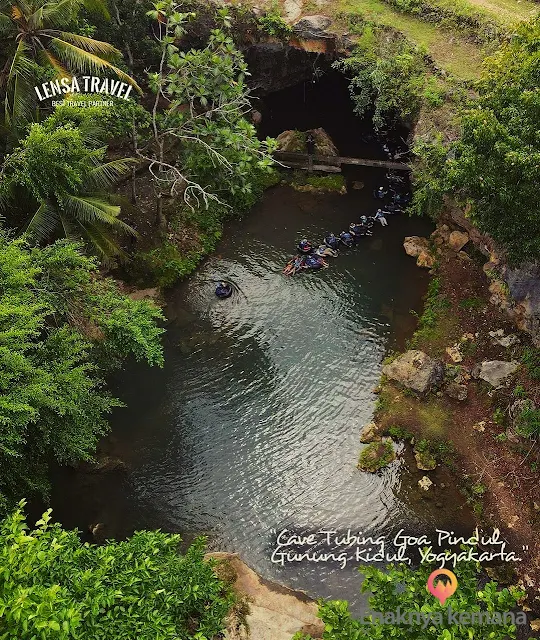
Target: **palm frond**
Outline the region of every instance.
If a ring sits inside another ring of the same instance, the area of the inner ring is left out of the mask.
[[[27,46],[20,40],[12,61],[8,76],[6,90],[4,105],[4,118],[6,127],[13,129],[18,129],[21,125],[31,121],[35,99],[32,89],[33,71],[30,59],[26,56]]]
[[[125,82],[133,86],[142,95],[142,91],[134,79],[113,64],[101,58],[90,51],[86,51],[77,46],[59,38],[52,38],[50,46],[64,62],[70,68],[76,69],[92,73],[98,73],[101,71],[111,71],[118,77]]]
[[[80,234],[93,248],[99,255],[103,263],[107,266],[112,264],[114,258],[119,257],[125,260],[127,256],[121,248],[111,236],[109,230],[97,223],[89,225],[80,226]]]
[[[32,242],[39,243],[48,239],[56,232],[61,223],[60,217],[56,208],[46,203],[42,203],[32,217],[26,228],[26,235]]]
[[[71,78],[72,75],[62,64],[50,51],[44,49],[39,52],[39,56],[44,66],[50,66],[55,72],[57,78]]]
[[[84,0],[82,2],[87,10],[92,13],[100,14],[107,19],[110,19],[110,14],[108,9],[106,0]]]
[[[121,52],[109,43],[73,33],[60,31],[58,34],[59,38],[66,42],[70,43],[83,50],[84,51],[92,53],[101,57],[106,56],[110,57],[121,56]]]
[[[78,7],[82,2],[75,0],[54,0],[51,2],[44,2],[42,8],[42,13],[43,19],[49,27],[58,27],[68,25],[73,18]]]
[[[68,195],[63,197],[62,202],[64,207],[64,211],[80,224],[84,225],[93,224],[100,224],[114,227],[119,230],[130,234],[136,236],[137,232],[130,226],[118,218],[121,210],[119,206],[110,204],[102,198],[98,196],[78,195]]]
[[[116,183],[118,179],[128,174],[133,166],[139,162],[133,158],[125,158],[111,161],[94,167],[89,173],[84,185],[91,191],[96,191],[105,190]]]

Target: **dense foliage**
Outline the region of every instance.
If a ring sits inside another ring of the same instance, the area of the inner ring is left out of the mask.
[[[235,600],[228,587],[216,577],[211,563],[204,561],[204,540],[197,540],[183,556],[179,554],[180,537],[159,532],[139,532],[126,541],[108,543],[102,546],[82,544],[76,531],[65,531],[60,525],[51,523],[50,511],[46,512],[33,531],[29,531],[21,507],[6,519],[0,526],[0,605],[0,639],[5,640],[78,640],[211,640],[224,629],[223,621]]]
[[[21,240],[12,241],[2,235],[0,239],[0,349],[2,364],[0,375],[0,509],[23,495],[46,488],[46,469],[48,461],[71,462],[92,457],[98,437],[107,431],[106,415],[120,402],[104,391],[103,373],[130,354],[151,364],[162,364],[162,355],[159,337],[162,331],[155,325],[161,314],[157,308],[145,302],[132,300],[119,293],[113,281],[98,277],[95,261],[82,255],[76,245],[60,242],[43,249],[30,248]]]
[[[514,608],[522,593],[514,588],[498,590],[497,583],[492,581],[479,588],[478,581],[480,567],[473,563],[462,562],[454,571],[460,583],[457,590],[443,606],[426,589],[427,579],[435,567],[422,564],[416,571],[402,565],[388,567],[386,572],[374,567],[365,567],[360,570],[366,576],[361,590],[371,593],[369,604],[374,613],[362,621],[352,618],[346,601],[321,602],[319,614],[325,624],[324,640],[386,640],[391,637],[400,640],[484,640],[508,640],[516,637],[516,627],[509,622],[505,624],[474,623],[471,619],[468,623],[460,624],[446,614],[449,607],[455,612],[508,612]],[[441,614],[442,624],[426,624],[419,618],[417,624],[389,624],[375,613],[398,612],[414,612],[435,620],[435,614]],[[300,635],[294,640],[310,640],[306,636]]]
[[[249,94],[245,79],[248,72],[245,61],[227,31],[230,26],[230,17],[225,9],[217,11],[223,28],[212,30],[207,46],[201,49],[180,50],[175,43],[183,36],[190,14],[182,13],[174,0],[158,1],[150,14],[157,24],[162,52],[158,72],[148,74],[150,86],[156,97],[152,114],[153,139],[149,147],[138,151],[139,155],[150,163],[157,195],[157,216],[163,224],[163,199],[180,195],[189,206],[208,206],[210,201],[226,204],[227,197],[232,199],[249,197],[252,192],[252,182],[259,172],[269,172],[272,161],[268,154],[273,148],[273,142],[269,140],[262,144],[257,138],[255,128],[243,117],[250,111]],[[167,102],[165,109],[158,111],[159,100]]]
[[[418,113],[427,79],[423,53],[400,36],[386,33],[368,24],[361,25],[361,34],[356,48],[352,56],[336,62],[334,66],[350,76],[350,89],[356,112],[360,117],[373,110],[373,122],[376,128],[380,129],[396,118],[411,124]]]
[[[444,193],[451,193],[468,206],[469,214],[479,229],[489,234],[505,249],[511,261],[534,260],[540,258],[540,206],[536,190],[540,179],[540,139],[538,125],[540,110],[540,97],[538,91],[538,79],[540,75],[540,18],[518,26],[512,39],[487,61],[485,75],[479,86],[479,97],[471,101],[461,118],[461,137],[447,149],[438,141],[432,145],[424,144],[417,149],[420,159],[415,204],[417,211],[436,212],[440,207]]]
[[[110,227],[133,233],[132,229],[119,219],[120,207],[112,204],[107,199],[106,190],[113,185],[116,179],[128,170],[129,163],[126,159],[104,162],[105,148],[92,148],[84,138],[83,131],[68,124],[60,127],[46,121],[44,124],[32,124],[28,135],[17,149],[7,156],[2,169],[0,187],[0,207],[5,208],[23,200],[31,212],[30,219],[25,225],[28,237],[37,243],[63,235],[72,239],[83,238],[102,255],[107,256],[120,252],[109,233]]]

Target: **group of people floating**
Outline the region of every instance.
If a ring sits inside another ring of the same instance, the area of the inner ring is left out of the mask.
[[[404,207],[409,203],[409,194],[400,191],[399,187],[405,185],[405,179],[401,176],[390,171],[386,176],[390,186],[380,186],[374,190],[374,199],[384,202],[377,210],[374,216],[361,216],[359,222],[349,224],[349,231],[343,231],[337,235],[329,232],[325,237],[322,244],[315,244],[306,239],[301,240],[297,247],[297,255],[290,259],[282,272],[286,275],[294,275],[302,271],[323,269],[329,266],[326,258],[337,258],[340,247],[351,248],[360,242],[362,237],[374,235],[372,229],[376,221],[380,222],[381,226],[388,226],[387,216],[402,213]]]

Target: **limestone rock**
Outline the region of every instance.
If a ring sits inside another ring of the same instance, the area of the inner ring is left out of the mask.
[[[441,246],[448,243],[450,234],[450,229],[445,223],[436,229],[431,235],[432,240],[436,245]]]
[[[500,329],[498,330],[489,332],[489,335],[492,339],[493,343],[497,344],[505,348],[508,348],[515,345],[520,343],[519,338],[514,334],[510,334],[505,336],[504,329]]]
[[[463,356],[460,349],[460,344],[455,344],[446,348],[446,352],[451,359],[455,363],[459,363],[463,361]]]
[[[292,636],[299,632],[310,634],[315,638],[322,638],[324,627],[322,621],[317,617],[318,605],[302,592],[292,590],[262,579],[236,555],[222,552],[210,554],[210,557],[227,563],[235,579],[233,587],[237,594],[249,604],[249,612],[246,617],[246,627],[238,628],[237,624],[228,625],[225,637],[229,640],[290,640]],[[220,570],[219,565],[216,570],[219,575]]]
[[[520,366],[518,362],[494,361],[484,361],[474,370],[475,377],[479,378],[489,383],[494,387],[500,387]]]
[[[283,10],[286,20],[290,22],[294,22],[298,20],[302,13],[303,4],[302,0],[284,0],[283,6]]]
[[[431,269],[435,264],[435,257],[428,251],[422,250],[418,256],[417,261],[417,266],[423,268],[427,268]]]
[[[356,190],[362,190],[365,186],[364,182],[356,180],[357,181],[353,181],[352,186],[353,189]]]
[[[463,401],[467,399],[468,395],[468,391],[465,385],[458,384],[455,382],[450,382],[446,387],[445,391],[448,396],[459,401]]]
[[[423,476],[421,480],[418,481],[418,485],[423,491],[427,491],[433,486],[433,482],[431,480],[428,476]]]
[[[327,32],[328,27],[332,24],[332,20],[330,17],[323,15],[314,15],[310,16],[305,16],[294,25],[294,32],[298,35],[303,38],[317,37],[324,36]]]
[[[381,436],[379,436],[377,431],[378,427],[374,421],[364,426],[360,434],[360,442],[366,444],[381,440]]]
[[[424,251],[429,253],[430,243],[428,239],[423,237],[415,236],[411,236],[405,238],[403,246],[407,254],[412,257],[417,257]]]
[[[300,153],[307,153],[306,138],[307,132],[292,130],[287,130],[278,135],[277,139],[278,145],[278,149],[283,152]],[[325,130],[321,128],[310,130],[314,138],[315,153],[322,156],[335,157],[339,156],[339,152],[332,140]]]
[[[450,233],[448,241],[450,248],[456,252],[459,252],[469,241],[469,234],[465,232],[458,231],[454,231]]]
[[[390,363],[383,367],[383,374],[392,380],[412,390],[422,394],[440,386],[444,379],[444,364],[439,360],[433,359],[423,352],[416,350],[410,350],[399,356]]]

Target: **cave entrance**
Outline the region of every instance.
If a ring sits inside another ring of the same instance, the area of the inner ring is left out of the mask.
[[[293,129],[304,131],[321,127],[331,137],[341,156],[345,156],[378,160],[395,160],[404,162],[408,161],[408,148],[407,141],[410,131],[404,126],[399,124],[379,132],[374,129],[371,112],[362,117],[357,116],[354,111],[354,105],[350,95],[348,78],[339,71],[331,69],[324,71],[314,66],[314,72],[312,78],[287,88],[258,97],[257,106],[263,116],[258,130],[261,137],[276,137],[284,131]]]

